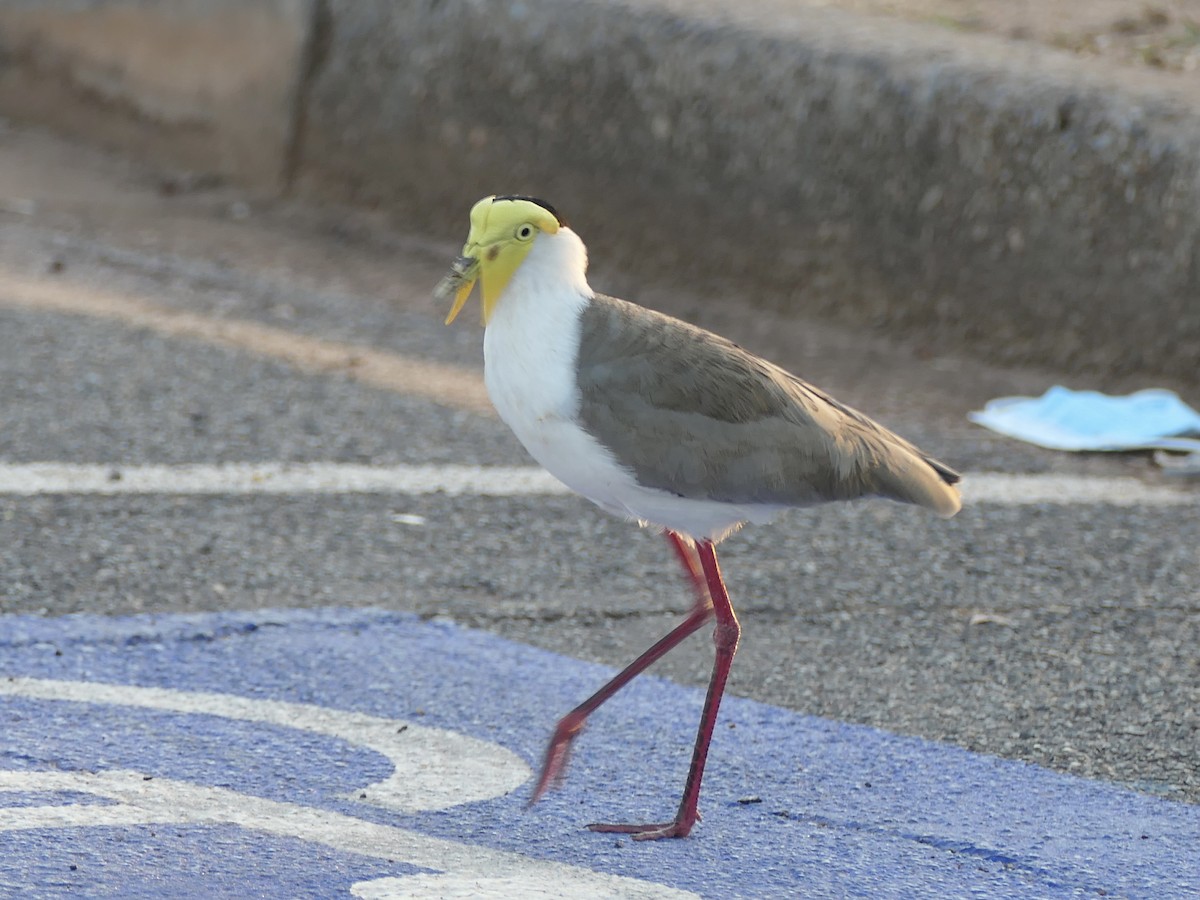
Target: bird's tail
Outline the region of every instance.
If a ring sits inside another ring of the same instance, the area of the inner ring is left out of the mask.
[[[877,475],[881,494],[897,500],[923,506],[946,518],[954,515],[961,509],[961,495],[956,485],[962,477],[959,473],[937,460],[918,453],[910,452],[901,455],[900,460],[893,458],[890,465],[881,468]]]

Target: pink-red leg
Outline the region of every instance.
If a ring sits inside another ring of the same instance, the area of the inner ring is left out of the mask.
[[[640,825],[618,824],[595,824],[588,827],[595,831],[625,833],[639,840],[687,836],[699,817],[698,800],[709,747],[715,726],[719,706],[740,636],[740,629],[721,576],[713,544],[707,541],[697,542],[696,549],[706,578],[716,624],[714,632],[715,660],[685,787],[676,818],[672,822]]]
[[[670,530],[666,534],[692,583],[695,595],[693,608],[685,619],[591,696],[559,721],[548,745],[540,775],[529,804],[536,803],[550,787],[559,783],[564,776],[572,741],[581,731],[589,715],[638,675],[701,627],[712,615],[713,608],[704,570],[693,553],[691,542]]]

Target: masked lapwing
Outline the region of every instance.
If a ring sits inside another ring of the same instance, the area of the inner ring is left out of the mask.
[[[537,462],[572,489],[608,512],[664,530],[695,589],[697,598],[689,617],[557,724],[531,802],[563,777],[569,748],[590,714],[618,690],[713,617],[715,660],[683,795],[675,819],[666,823],[589,826],[596,831],[628,833],[639,839],[687,836],[697,819],[701,781],[722,695],[741,632],[718,566],[715,545],[746,522],[766,522],[785,509],[867,497],[881,497],[926,507],[947,518],[959,511],[958,474],[902,438],[797,377],[714,334],[671,317],[593,291],[586,278],[587,250],[551,205],[526,196],[490,196],[471,208],[468,240],[436,294],[454,300],[446,324],[459,314],[477,280],[481,284],[486,388],[499,415]]]

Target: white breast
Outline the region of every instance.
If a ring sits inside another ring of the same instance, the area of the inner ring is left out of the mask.
[[[580,336],[580,317],[592,294],[582,274],[586,262],[583,244],[565,227],[555,235],[540,234],[497,304],[484,336],[485,384],[498,414],[538,462],[571,488],[604,506],[604,479],[622,474],[611,454],[575,423],[581,399],[574,379]]]

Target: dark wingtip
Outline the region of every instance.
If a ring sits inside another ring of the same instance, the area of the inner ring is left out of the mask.
[[[533,203],[543,208],[555,217],[561,227],[568,227],[568,223],[551,204],[539,198],[532,196],[515,194],[513,195],[498,195],[494,197],[494,201],[525,201]]]
[[[925,459],[938,474],[946,484],[953,485],[959,483],[962,479],[962,475],[955,470],[935,459],[927,457]]]

